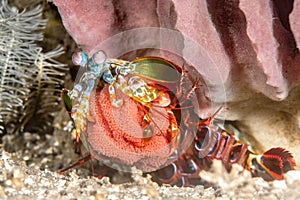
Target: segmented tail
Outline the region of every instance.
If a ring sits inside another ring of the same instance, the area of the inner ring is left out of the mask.
[[[179,158],[176,162],[154,173],[153,174],[155,180],[161,183],[183,186],[187,186],[201,184],[207,187],[212,185],[202,179],[199,174],[201,170],[207,170],[209,169],[213,159],[221,160],[228,172],[231,170],[233,164],[238,164],[249,170],[254,177],[262,177],[265,181],[280,180],[284,179],[284,173],[290,170],[293,170],[296,164],[292,154],[288,151],[279,147],[271,149],[260,155],[254,153],[251,149],[249,145],[242,142],[235,137],[234,134],[229,132],[214,125],[209,126],[200,126],[193,143],[186,153]]]
[[[284,177],[284,173],[285,173],[290,170],[293,170],[296,165],[295,161],[291,153],[283,148],[278,147],[276,148],[272,148],[263,153],[262,155],[254,156],[251,158],[251,162],[250,169],[254,177],[255,176],[259,176],[266,180],[270,181],[271,180],[282,180]]]

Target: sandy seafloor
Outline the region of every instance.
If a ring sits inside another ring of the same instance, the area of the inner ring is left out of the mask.
[[[209,188],[205,189],[201,186],[181,188],[181,187],[165,185],[161,186],[151,180],[149,176],[144,178],[139,172],[131,175],[132,181],[119,184],[111,183],[108,177],[100,179],[95,177],[81,176],[77,174],[77,170],[73,170],[65,175],[62,175],[46,169],[42,170],[38,169],[38,164],[31,164],[30,168],[25,162],[16,157],[12,156],[13,154],[5,152],[1,147],[0,172],[0,199],[92,199],[163,199],[258,199],[300,199],[300,171],[291,171],[286,174],[285,180],[280,181],[266,182],[259,178],[251,178],[250,173],[236,166],[229,175],[221,166],[219,162],[215,162],[212,169],[213,172],[204,172],[200,174],[208,180],[210,180],[220,186],[219,188]]]

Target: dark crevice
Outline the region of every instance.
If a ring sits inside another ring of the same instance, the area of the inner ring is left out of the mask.
[[[175,10],[175,7],[173,2],[171,2],[170,11],[170,21],[171,27],[175,27],[177,20],[177,14]]]
[[[219,0],[208,0],[207,3],[209,12],[212,20],[225,48],[224,48],[226,52],[233,62],[237,59],[234,53],[234,41],[232,37],[232,31],[235,27],[233,26],[236,26],[235,20],[233,17],[233,12],[231,12],[235,9],[234,2],[230,0],[231,1]]]
[[[224,47],[224,49],[230,60],[231,64],[231,68],[230,72],[231,80],[232,84],[236,85],[236,84],[240,85],[240,88],[244,88],[253,87],[252,84],[244,83],[240,80],[252,80],[249,71],[262,71],[258,67],[257,60],[257,56],[252,43],[248,36],[247,31],[247,20],[243,12],[239,6],[239,0],[207,0],[208,10],[215,28],[218,33]],[[255,76],[261,77],[260,73],[256,73]],[[240,90],[237,88],[232,86],[233,90]],[[235,91],[235,93],[240,93],[237,91]]]
[[[271,0],[270,5],[273,9],[273,32],[274,36],[279,44],[278,49],[278,56],[282,65],[282,73],[285,78],[289,80],[288,76],[292,75],[294,70],[296,70],[293,66],[293,61],[299,52],[297,48],[297,44],[290,26],[289,17],[293,9],[293,5],[294,1],[292,0],[281,1],[277,0]]]
[[[289,15],[292,13],[294,0],[287,0],[283,1],[277,0],[273,0],[271,1],[271,5],[273,8],[273,15],[274,23],[273,21],[274,37],[276,38],[280,45],[279,50],[279,55],[285,64],[288,64],[283,60],[288,60],[287,56],[294,58],[298,52],[297,45],[293,34],[290,26]]]
[[[250,40],[247,35],[247,30],[246,19],[243,13],[240,9],[238,0],[208,0],[207,2],[208,6],[208,10],[211,16],[212,21],[214,24],[216,29],[219,34],[225,50],[231,60],[231,62],[235,64],[250,63],[254,61],[256,56],[255,51],[254,51]]]
[[[121,6],[122,2],[118,0],[112,0],[112,3],[114,7],[115,15],[115,25],[113,26],[117,27],[121,30],[125,29],[124,28],[123,24],[126,23],[127,17],[126,13],[124,11]]]
[[[294,0],[283,0],[285,1],[279,0],[273,0],[273,3],[274,7],[277,11],[278,16],[282,24],[285,28],[286,29],[291,32],[291,29],[289,20],[289,16],[291,13],[293,9],[293,6]]]
[[[156,7],[159,24],[160,27],[169,28],[175,28],[175,27],[177,20],[177,15],[174,4],[171,0],[158,0],[157,3],[157,9]]]

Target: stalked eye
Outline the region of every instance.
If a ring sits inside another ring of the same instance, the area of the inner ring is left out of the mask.
[[[98,65],[99,65],[105,62],[106,60],[106,53],[105,55],[104,51],[100,51],[102,50],[99,51],[95,53],[94,54],[92,58],[94,63]]]
[[[84,51],[76,51],[72,56],[72,61],[74,65],[77,65],[82,67],[86,65],[88,60],[88,55],[83,52]]]

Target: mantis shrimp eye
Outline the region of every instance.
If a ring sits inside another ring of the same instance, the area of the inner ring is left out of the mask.
[[[106,55],[103,51],[99,51],[95,53],[94,52],[92,59],[94,63],[98,65],[103,64],[106,60]]]
[[[78,65],[82,67],[86,65],[88,61],[88,55],[86,54],[82,51],[76,51],[72,56],[72,61],[74,65]]]

